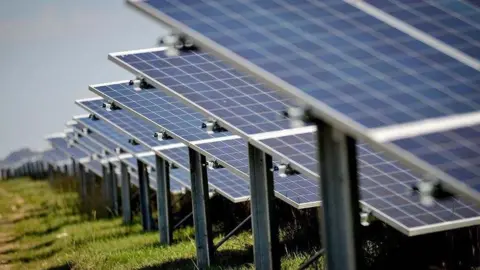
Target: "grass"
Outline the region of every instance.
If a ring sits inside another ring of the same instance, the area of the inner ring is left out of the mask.
[[[121,218],[102,219],[92,218],[80,212],[77,192],[54,189],[45,181],[33,181],[26,178],[0,182],[0,269],[195,269],[195,246],[193,236],[193,228],[189,226],[174,231],[174,244],[167,247],[158,246],[158,232],[144,233],[138,223],[128,226],[122,225]],[[253,269],[252,240],[251,232],[246,230],[233,237],[222,246],[215,257],[215,264],[211,269]],[[287,269],[296,268],[310,255],[304,252],[288,252],[282,259],[282,268]],[[213,242],[220,240],[220,234]]]

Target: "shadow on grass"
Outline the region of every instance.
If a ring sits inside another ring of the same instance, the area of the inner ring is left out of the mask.
[[[50,240],[45,242],[44,242],[36,245],[29,248],[31,250],[37,250],[43,248],[49,247],[53,245],[55,242],[55,240]]]
[[[35,261],[44,260],[49,258],[53,256],[60,251],[62,250],[60,249],[53,249],[49,251],[48,251],[38,254],[34,254],[22,256],[9,260],[7,260],[8,265],[9,264],[24,263],[29,263]]]
[[[71,262],[67,262],[67,263],[60,265],[51,267],[46,270],[68,270],[72,269],[72,264]]]
[[[17,248],[11,248],[0,252],[0,255],[6,255],[18,252],[20,250]]]
[[[214,256],[214,260],[212,266],[208,269],[218,269],[233,268],[242,266],[246,266],[250,265],[253,260],[253,251],[250,249],[241,251],[237,250],[223,250],[216,252]],[[184,258],[167,262],[161,264],[138,268],[138,270],[149,270],[172,269],[196,269],[196,258],[193,257],[189,258]]]
[[[47,228],[48,229],[38,231],[28,232],[27,232],[22,235],[28,237],[32,236],[39,237],[39,236],[43,236],[59,231],[62,227],[75,224],[78,224],[78,221],[65,221],[55,226]]]

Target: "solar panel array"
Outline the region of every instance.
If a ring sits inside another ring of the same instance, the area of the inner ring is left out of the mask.
[[[469,179],[457,178],[388,142],[379,141],[369,135],[370,129],[420,121],[427,119],[477,112],[480,108],[480,97],[476,88],[480,79],[480,62],[472,52],[478,45],[479,28],[474,15],[479,10],[471,5],[450,1],[422,1],[422,5],[414,1],[404,5],[419,5],[419,12],[428,12],[431,17],[415,14],[426,21],[417,28],[413,26],[415,19],[407,21],[387,19],[386,13],[361,1],[310,1],[299,4],[288,1],[219,1],[207,0],[193,4],[189,1],[146,0],[130,2],[142,10],[193,38],[201,47],[272,87],[309,105],[312,113],[340,129],[359,139],[365,139],[417,170],[434,175],[457,193],[466,195],[480,202],[480,190],[468,185]],[[162,61],[143,59],[135,65],[145,73],[161,67]],[[402,1],[370,1],[375,4],[395,8]],[[470,31],[468,41],[461,32],[465,30]],[[139,61],[131,57],[123,61]],[[440,29],[432,29],[436,23]],[[445,22],[456,23],[447,26]],[[441,33],[433,37],[437,30]]]
[[[77,117],[69,126],[74,132],[48,138],[53,148],[43,153],[43,159],[53,165],[72,158],[83,163],[87,169],[101,177],[104,164],[123,162],[130,168],[132,183],[138,186],[137,159],[152,169],[149,174],[151,188],[156,189],[156,154],[170,163],[171,192],[179,192],[190,187],[189,147],[224,167],[208,170],[209,188],[234,202],[247,201],[250,195],[247,141],[272,155],[275,165],[290,164],[298,173],[286,177],[274,171],[274,189],[277,197],[297,208],[317,207],[321,204],[315,126],[299,127],[292,125],[291,109],[306,104],[312,113],[360,140],[357,145],[359,184],[362,205],[372,211],[375,216],[408,236],[480,224],[480,207],[469,200],[480,194],[480,126],[457,127],[453,129],[428,132],[382,141],[370,135],[381,130],[395,131],[402,124],[421,125],[424,120],[439,118],[439,123],[452,117],[476,114],[480,109],[480,96],[477,87],[480,82],[480,10],[469,3],[454,0],[428,1],[371,0],[356,2],[327,0],[300,2],[284,0],[274,1],[235,0],[231,1],[139,0],[131,2],[162,21],[194,38],[202,50],[180,51],[177,55],[167,54],[167,47],[109,54],[110,59],[136,76],[140,76],[154,87],[141,89],[127,81],[93,85],[88,88],[101,97],[79,100],[75,102],[92,115]],[[435,200],[432,206],[425,206],[414,186],[423,180],[420,172],[428,172],[450,182],[456,191],[466,191],[464,195]],[[206,133],[206,121],[216,121],[225,131]],[[100,160],[91,160],[93,152],[99,156]],[[166,133],[164,140],[157,136]]]

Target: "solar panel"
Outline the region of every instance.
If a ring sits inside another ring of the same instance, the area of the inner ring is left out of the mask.
[[[45,162],[55,166],[59,163],[66,162],[70,162],[70,157],[66,155],[65,154],[65,153],[57,149],[52,149],[45,151],[43,154],[43,159]]]
[[[480,78],[477,71],[373,17],[343,1],[314,1],[297,4],[287,1],[204,1],[194,4],[187,1],[148,0],[144,2],[193,29],[307,94],[305,102],[318,100],[364,126],[370,128],[407,122],[438,116],[475,111],[479,109],[480,103],[474,90]],[[142,67],[152,67],[146,63]]]
[[[239,176],[226,169],[215,169],[208,171],[208,181],[210,186],[216,191],[234,202],[239,202],[249,200],[250,192],[248,182]],[[189,161],[188,147],[177,147],[175,148],[167,149],[161,151],[164,156],[183,169],[189,170],[190,166]]]
[[[203,115],[184,105],[178,100],[159,91],[148,89],[133,92],[135,86],[130,86],[127,81],[124,82],[90,86],[90,90],[98,94],[108,100],[114,100],[124,105],[123,107],[138,114],[139,113],[147,120],[168,130],[173,134],[170,135],[190,141],[221,137],[231,135],[227,132],[217,133],[211,135],[206,132],[198,134],[198,130],[206,119]]]
[[[102,165],[99,161],[95,160],[93,160],[88,162],[87,162],[83,164],[87,169],[95,174],[99,177],[103,177],[103,174]]]
[[[88,111],[93,113],[98,117],[106,121],[113,126],[125,133],[130,135],[143,144],[150,148],[157,146],[179,143],[177,140],[160,140],[154,137],[154,133],[159,130],[156,126],[145,121],[140,120],[127,111],[122,109],[109,112],[101,107],[104,101],[102,98],[94,98],[96,99],[79,100],[75,102]],[[204,132],[197,127],[197,133],[200,137]]]
[[[81,134],[80,133],[78,137],[73,136],[68,139],[75,142],[79,145],[84,149],[88,150],[91,154],[95,154],[94,153],[100,156],[103,156],[104,152],[103,154],[102,150],[95,141],[88,137],[84,136]]]
[[[430,164],[439,168],[448,174],[458,179],[477,190],[480,190],[480,125],[464,127],[451,130],[432,133],[393,141],[394,144],[406,150]]]
[[[422,31],[427,34],[464,53],[480,61],[480,19],[480,9],[474,8],[467,3],[456,0],[432,1],[405,1],[391,0],[387,1],[369,0],[368,3],[396,18]]]
[[[166,56],[164,48],[156,48],[148,52],[134,53],[119,53],[111,54],[110,58],[137,74],[148,76],[160,86],[172,93],[187,101],[210,116],[213,116],[230,124],[229,129],[235,128],[246,134],[251,134],[286,129],[290,127],[289,120],[282,116],[282,112],[286,112],[294,104],[290,100],[277,94],[274,90],[265,87],[244,74],[240,73],[207,53],[189,52],[181,52],[179,56]]]
[[[117,110],[112,112],[102,111],[98,109],[102,102],[101,100],[93,100],[89,100],[77,101],[77,103],[86,109],[91,111],[101,118],[105,117],[109,119],[108,125],[112,125],[115,123],[116,127],[123,132],[130,134],[143,143],[147,144],[149,147],[166,145],[179,142],[174,140],[160,141],[153,139],[154,130],[151,125],[143,124],[144,121],[140,120],[129,113],[122,110]],[[239,202],[248,200],[249,196],[248,182],[233,174],[226,170],[209,171],[209,184],[217,191],[234,202]],[[172,148],[168,150],[160,151],[163,157],[172,163],[182,166],[183,169],[189,171],[188,158],[188,148],[184,146],[182,147]],[[210,136],[205,132],[201,132],[201,121],[200,125],[196,126],[196,134],[190,134],[189,137],[200,138],[206,135]],[[155,164],[154,159],[151,164]],[[172,121],[171,124],[177,124]],[[136,162],[136,159],[130,162]],[[172,173],[177,170],[171,170]],[[126,162],[130,161],[127,158]],[[188,187],[191,185],[188,182]]]
[[[90,132],[87,136],[97,143],[100,147],[104,149],[110,154],[116,153],[115,152],[115,148],[117,148],[117,145],[106,139],[102,136],[95,133]],[[82,132],[85,127],[82,123],[78,123],[74,125],[74,130],[76,130],[82,133]]]
[[[309,189],[315,182],[315,180],[309,180],[304,176],[297,176],[286,179],[282,178],[278,178],[278,190],[277,194],[279,198],[299,208],[318,206],[320,202],[317,192],[318,190]],[[209,183],[220,192],[225,192],[226,196],[231,198],[239,195],[238,191],[246,192],[248,189],[248,182],[244,180],[248,178],[248,161],[237,162],[232,158],[229,162],[225,162],[233,172],[237,172],[236,174],[228,172],[230,181],[224,182],[228,179],[224,177],[217,178],[213,171],[209,172]],[[133,108],[128,107],[130,103],[125,103],[120,99],[114,98],[111,96],[127,96],[132,100],[140,99],[136,95],[144,95],[149,90],[155,93],[162,93],[157,90],[154,91],[150,89],[139,91],[135,91],[132,86],[109,84],[109,89],[120,89],[113,95],[108,96],[104,93],[114,91],[99,87],[91,87],[92,90],[109,99],[115,101],[117,105],[132,112],[142,118],[148,120],[148,116],[144,110],[137,111]],[[189,170],[188,149],[185,147],[160,150],[159,152],[168,160]],[[205,149],[211,144],[208,143],[198,143],[193,144],[186,139],[176,135],[175,138],[188,143],[191,147],[205,155],[209,158],[219,158]],[[166,121],[157,116],[157,121],[150,121],[155,124]],[[243,156],[246,157],[247,148],[245,144],[242,151]],[[236,138],[223,137],[228,145],[231,139]],[[242,193],[242,199],[249,195],[246,193]],[[231,164],[242,166],[243,168],[237,168]],[[306,194],[300,194],[300,190],[306,191]],[[123,125],[119,121],[116,126]],[[226,174],[227,170],[220,170]],[[295,184],[290,183],[295,181],[299,182]],[[196,127],[198,134],[199,127]],[[245,188],[238,188],[239,185]],[[133,119],[128,122],[136,121]],[[306,188],[300,187],[301,184]]]
[[[77,160],[80,159],[88,157],[88,154],[77,147],[75,146],[69,147],[67,142],[64,137],[53,137],[47,139],[52,146],[54,148],[58,149],[62,151],[66,154]]]
[[[101,135],[105,138],[110,140],[111,142],[115,143],[123,149],[132,153],[145,152],[149,149],[141,145],[134,145],[128,142],[130,138],[123,134],[118,132],[107,123],[101,120],[94,120],[87,117],[83,117],[85,118],[80,118],[74,119],[90,129],[94,132]]]
[[[301,174],[292,175],[285,177],[281,177],[276,171],[274,174],[274,190],[277,197],[295,207],[300,209],[319,206],[321,202],[319,191],[319,185],[318,180],[309,178]],[[242,139],[235,139],[233,140],[221,141],[199,144],[195,146],[203,152],[207,152],[214,156],[218,162],[225,166],[227,166],[238,175],[247,180],[249,179],[249,168],[247,148],[247,143]],[[274,161],[274,163],[280,164],[281,162]]]
[[[378,149],[388,150],[389,154],[418,170],[431,174],[442,180],[450,189],[480,201],[480,193],[461,181],[448,175],[392,145],[377,141],[369,135],[368,129],[480,111],[480,97],[476,88],[480,80],[479,65],[467,65],[438,47],[433,47],[395,28],[354,6],[357,1],[312,1],[299,3],[290,1],[217,1],[208,0],[196,3],[188,1],[149,0],[145,1],[131,1],[134,5],[193,38],[201,48],[211,52],[265,83],[274,89],[289,93],[307,106],[312,113],[359,139],[365,139]]]
[[[422,179],[413,172],[405,168],[399,162],[386,158],[383,153],[375,152],[367,144],[358,144],[357,148],[358,156],[359,179],[361,202],[371,208],[376,216],[392,226],[409,235],[413,235],[480,224],[480,208],[462,199],[451,198],[444,200],[438,200],[430,207],[421,204],[419,196],[411,187]],[[265,144],[288,156],[293,160],[315,172],[318,171],[316,152],[315,134],[309,133],[298,135],[262,140]]]

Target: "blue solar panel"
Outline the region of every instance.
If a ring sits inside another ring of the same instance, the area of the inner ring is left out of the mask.
[[[87,118],[79,118],[75,120],[84,125],[90,129],[94,132],[103,136],[107,139],[116,144],[123,149],[132,153],[145,152],[149,149],[141,145],[133,145],[127,141],[131,138],[119,132],[110,125],[104,121],[100,120],[94,120]]]
[[[189,161],[189,155],[188,148],[186,147],[178,147],[174,148],[168,149],[161,151],[164,156],[170,160],[176,165],[184,168],[188,170],[189,170],[190,166]]]
[[[170,175],[171,179],[174,179],[179,182],[188,189],[190,190],[191,188],[190,176],[190,172],[186,170],[182,169],[178,168],[180,169],[171,169],[170,171]]]
[[[51,149],[49,150],[48,150],[43,153],[43,157],[44,161],[53,165],[54,165],[58,162],[69,161],[70,157],[68,156],[63,152],[57,149]]]
[[[456,0],[427,1],[369,0],[367,2],[398,19],[457,49],[476,59],[480,60],[480,9],[475,8],[464,2]]]
[[[424,135],[402,139],[393,142],[394,144],[411,153],[432,165],[441,169],[446,173],[470,186],[480,192],[480,125],[475,126],[466,127]]]
[[[103,172],[102,167],[103,167],[101,163],[99,161],[93,160],[86,163],[84,163],[84,165],[87,169],[95,174],[100,177],[103,177]]]
[[[235,174],[226,169],[217,169],[213,170],[208,170],[208,181],[212,188],[233,201],[236,202],[248,200],[250,195],[249,185],[247,181]],[[188,170],[190,168],[188,148],[186,147],[179,147],[160,151],[178,166],[184,168]]]
[[[437,200],[433,206],[429,207],[422,205],[418,195],[410,188],[422,178],[410,170],[404,168],[399,162],[388,159],[381,153],[372,151],[366,144],[359,144],[357,148],[358,156],[360,193],[362,202],[372,208],[375,214],[391,225],[400,225],[404,232],[409,234],[424,233],[440,230],[444,230],[454,228],[449,226],[449,221],[456,221],[459,228],[463,219],[475,218],[480,225],[480,209],[473,204],[461,199],[452,198],[445,200]],[[310,133],[263,140],[261,141],[300,164],[317,173],[318,173],[318,166],[316,157],[317,147],[314,139],[317,135]],[[469,226],[471,220],[465,220],[464,226]]]
[[[281,177],[276,171],[274,174],[274,189],[277,197],[297,208],[304,208],[318,206],[320,205],[319,185],[318,181],[306,177],[300,174]],[[239,171],[243,176],[243,178],[248,179],[249,175],[249,169],[247,147],[247,143],[242,139],[236,139],[234,140],[222,141],[202,144],[198,144],[197,147],[215,156],[220,163],[227,164]]]
[[[62,151],[66,154],[70,156],[75,159],[79,159],[87,157],[88,155],[87,153],[81,150],[75,146],[69,147],[67,142],[65,138],[59,137],[56,137],[52,138],[48,138],[48,140],[52,146],[54,148],[58,149]]]
[[[163,14],[183,23],[194,30],[307,94],[303,100],[317,108],[321,102],[368,128],[397,124],[434,117],[480,110],[480,97],[475,89],[480,79],[478,71],[463,64],[458,61],[369,15],[344,1],[312,1],[299,3],[290,1],[220,1],[210,0],[194,3],[187,1],[146,0],[146,3]]]
[[[85,109],[94,114],[98,117],[108,122],[112,125],[119,129],[124,133],[128,134],[147,146],[151,148],[152,147],[170,144],[179,142],[175,140],[166,140],[160,141],[154,137],[154,133],[160,130],[155,125],[139,119],[133,115],[131,113],[121,109],[112,111],[106,111],[102,106],[104,100],[100,98],[99,99],[78,101],[76,102]],[[197,134],[205,133],[201,129],[197,127]]]
[[[201,114],[186,106],[176,99],[155,89],[145,89],[141,91],[135,91],[133,86],[129,86],[127,82],[107,85],[89,87],[92,91],[109,100],[113,100],[121,107],[129,110],[154,124],[158,125],[170,131],[172,137],[189,141],[226,136],[231,134],[227,132],[217,133],[211,135],[206,132],[202,133],[198,132],[206,118]]]
[[[290,127],[289,121],[281,114],[294,104],[287,98],[281,96],[271,89],[265,87],[244,74],[242,74],[206,53],[188,52],[182,52],[177,56],[167,56],[163,49],[153,49],[149,52],[127,54],[123,53],[112,54],[115,62],[130,66],[131,71],[150,77],[153,82],[163,89],[176,94],[203,110],[210,115],[226,122],[245,133],[250,134],[286,129]]]
[[[181,184],[181,186],[190,189],[191,184],[190,181],[190,174],[188,169],[182,168],[171,168],[170,171],[171,184],[172,186],[174,180]],[[151,155],[149,156],[145,156],[140,158],[144,163],[154,168],[156,167],[156,157],[155,155]],[[171,186],[171,190],[173,193],[173,190]]]
[[[117,144],[111,142],[111,141],[106,139],[102,136],[95,133],[89,133],[88,136],[90,138],[100,145],[101,147],[111,154],[115,153],[115,148],[119,147],[117,145]],[[82,131],[85,126],[83,124],[79,123],[78,123],[74,125],[74,129],[77,130]]]
[[[81,134],[80,133],[78,139],[74,137],[70,138],[84,148],[93,153],[103,156],[103,153],[101,147],[100,149],[98,143],[91,139],[91,138],[84,136]]]

